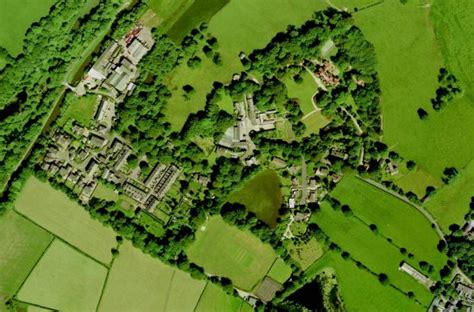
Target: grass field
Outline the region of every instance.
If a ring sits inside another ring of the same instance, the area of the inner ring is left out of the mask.
[[[65,99],[70,102],[67,104],[67,108],[65,112],[61,117],[59,123],[63,124],[72,118],[79,122],[83,126],[89,127],[93,119],[97,101],[97,95],[90,95],[79,97],[71,94]]]
[[[425,205],[437,220],[444,232],[449,233],[449,226],[454,223],[463,224],[465,215],[469,210],[469,205],[471,201],[471,197],[474,197],[474,161],[471,161],[467,167],[460,171],[459,176],[454,179],[449,185],[445,186],[435,194],[432,198],[427,201]]]
[[[50,7],[54,4],[55,0],[43,0],[39,1],[33,0],[2,0],[0,14],[0,46],[5,48],[11,54],[15,56],[21,53],[23,49],[23,39],[26,32],[33,22],[37,21],[42,17],[48,14]]]
[[[303,270],[309,267],[312,263],[323,255],[324,251],[322,247],[315,238],[311,238],[309,242],[300,246],[295,245],[292,241],[287,243],[286,247],[292,258],[300,264]]]
[[[360,269],[351,261],[344,261],[341,256],[332,252],[328,252],[312,266],[307,271],[314,274],[323,270],[329,271],[334,269],[338,284],[338,290],[344,302],[344,308],[348,311],[383,311],[387,312],[396,311],[426,311],[426,308],[407,298],[407,297],[388,285],[385,286],[380,283],[377,278],[367,271]]]
[[[94,311],[98,303],[107,272],[106,268],[97,263],[76,251],[59,240],[55,240],[38,263],[18,293],[18,298],[23,301],[40,305],[46,307],[66,311]]]
[[[356,215],[368,224],[376,224],[380,233],[389,238],[393,239],[393,242],[414,254],[417,259],[426,261],[434,265],[437,271],[445,264],[446,258],[443,254],[439,253],[436,247],[440,238],[435,231],[431,227],[431,223],[419,212],[415,208],[363,181],[354,176],[347,176],[338,184],[332,195],[344,204],[348,204]]]
[[[164,264],[158,260],[144,254],[138,249],[132,246],[130,242],[125,242],[120,248],[120,252],[119,257],[115,260],[111,269],[100,305],[100,311],[192,311],[196,305],[206,284],[205,281],[194,280],[186,273]]]
[[[398,1],[385,1],[380,4],[354,14],[356,23],[362,30],[369,41],[374,44],[378,61],[378,70],[381,86],[384,129],[384,141],[406,158],[415,160],[420,168],[436,178],[440,177],[444,168],[450,166],[463,167],[474,157],[474,145],[470,144],[474,139],[473,125],[474,121],[474,107],[465,103],[465,99],[461,98],[440,113],[432,111],[430,100],[438,87],[437,76],[439,69],[444,66],[443,57],[434,33],[429,7],[421,8],[419,1],[410,1],[404,6]],[[420,106],[430,113],[428,119],[423,121],[418,118],[416,111]],[[459,27],[458,35],[463,36],[465,25]],[[459,40],[458,47],[465,46],[464,40]],[[460,5],[457,11],[462,10],[468,12]],[[466,49],[465,55],[471,57]],[[446,5],[455,6],[451,3]]]
[[[93,194],[93,196],[104,200],[117,202],[119,199],[119,194],[115,193],[113,189],[102,183],[99,183]]]
[[[307,115],[307,117],[302,119],[302,122],[305,124],[306,128],[304,135],[306,136],[310,135],[314,133],[318,134],[320,129],[324,127],[328,124],[329,124],[330,120],[325,117],[320,111],[316,112],[311,114],[312,115]]]
[[[149,7],[156,13],[159,19],[159,28],[164,32],[168,31],[169,29],[182,15],[192,4],[195,0],[147,0],[146,2]]]
[[[53,236],[44,230],[19,215],[13,211],[9,210],[4,215],[0,216],[0,244],[2,247],[2,254],[0,258],[0,296],[13,296],[52,240]]]
[[[288,97],[298,99],[299,104],[302,111],[304,115],[305,115],[313,111],[315,108],[312,101],[312,97],[316,92],[318,88],[315,82],[311,76],[307,71],[304,71],[300,74],[303,80],[300,84],[295,82],[292,77],[287,77],[284,81],[287,88]]]
[[[281,258],[277,258],[273,264],[270,270],[267,275],[273,279],[281,284],[283,284],[290,276],[292,272],[291,268],[285,264],[285,263]]]
[[[63,239],[72,245],[83,251],[92,257],[102,262],[107,263],[112,260],[111,250],[116,244],[114,230],[104,227],[100,222],[92,219],[86,210],[71,200],[63,193],[54,189],[48,184],[40,181],[34,177],[30,177],[27,181],[16,202],[16,208],[20,213],[25,215],[29,218],[55,235]]]
[[[221,9],[231,0],[194,0],[190,7],[189,7],[173,25],[167,33],[167,35],[177,43],[180,43],[183,38],[194,28],[198,26],[202,22],[207,22]]]
[[[413,291],[417,300],[428,306],[432,298],[432,294],[423,286],[417,282],[413,278],[399,270],[399,266],[402,261],[406,261],[412,265],[417,266],[417,262],[408,260],[406,257],[402,256],[398,248],[388,243],[385,238],[375,234],[363,223],[353,217],[346,217],[340,212],[335,211],[326,203],[321,204],[321,211],[313,216],[312,218],[330,238],[334,242],[339,245],[342,249],[349,252],[356,260],[360,261],[376,274],[383,273],[388,275],[390,282],[406,292]]]
[[[242,300],[236,297],[228,295],[219,287],[212,283],[208,283],[203,292],[195,309],[195,312],[219,312],[224,311],[235,312],[239,311],[244,304]]]
[[[273,263],[277,256],[270,246],[264,244],[249,232],[242,231],[235,227],[228,225],[219,217],[212,217],[201,229],[197,232],[195,242],[188,248],[187,253],[190,260],[203,267],[207,273],[228,277],[233,281],[234,285],[244,290],[252,290],[256,285],[265,275]]]
[[[270,225],[275,225],[282,203],[282,195],[280,187],[281,183],[279,177],[275,171],[271,170],[263,170],[254,177],[243,185],[242,188],[235,191],[230,194],[227,200],[232,203],[236,202],[246,206],[247,210],[254,212],[258,218]]]

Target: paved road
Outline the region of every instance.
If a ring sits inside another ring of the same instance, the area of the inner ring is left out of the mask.
[[[444,239],[444,234],[440,227],[439,226],[436,220],[427,210],[422,207],[411,202],[410,200],[403,196],[387,188],[381,184],[373,180],[369,179],[364,179],[360,177],[357,177],[361,180],[391,195],[396,197],[401,200],[410,205],[416,209],[432,224],[434,224],[436,232],[443,241]]]

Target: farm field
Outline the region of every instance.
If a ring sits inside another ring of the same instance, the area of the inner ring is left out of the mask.
[[[322,203],[320,212],[312,216],[312,220],[328,235],[332,242],[336,243],[344,250],[350,253],[353,258],[361,262],[376,274],[385,273],[388,277],[391,283],[406,292],[413,291],[417,300],[428,306],[432,298],[431,292],[408,275],[399,270],[399,265],[403,260],[417,267],[417,262],[407,258],[400,253],[399,249],[391,244],[383,237],[372,232],[369,227],[354,217],[347,217],[342,212],[333,210],[327,203]],[[424,259],[414,258],[419,261]]]
[[[115,260],[111,269],[109,275],[100,304],[99,310],[104,311],[132,310],[147,311],[192,311],[196,305],[207,282],[192,279],[188,274],[164,264],[157,259],[143,253],[134,247],[127,240],[120,248],[119,256]]]
[[[44,230],[11,210],[0,216],[0,243],[2,247],[2,254],[0,258],[0,297],[14,295],[23,282],[49,245],[53,241],[53,236]]]
[[[469,205],[474,194],[474,161],[471,161],[467,167],[461,170],[459,174],[450,184],[445,186],[434,194],[425,204],[425,205],[437,220],[442,229],[445,233],[449,233],[449,226],[454,223],[459,224],[463,224],[465,215],[469,210]]]
[[[342,259],[340,255],[330,251],[315,263],[308,269],[307,273],[315,274],[324,270],[328,272],[335,271],[338,284],[338,290],[344,302],[344,308],[348,311],[420,311],[425,311],[426,308],[407,298],[407,297],[388,285],[383,285],[378,281],[377,277],[366,271],[357,267],[352,261]]]
[[[226,311],[235,312],[240,311],[242,306],[246,305],[241,299],[227,294],[220,288],[212,283],[208,283],[205,288],[197,305],[195,309],[196,312],[215,312]]]
[[[11,55],[15,56],[21,53],[23,49],[23,39],[28,28],[42,17],[48,14],[50,7],[54,4],[55,0],[43,0],[39,1],[33,0],[3,0],[1,5],[0,16],[0,46],[6,49]]]
[[[235,227],[228,225],[219,217],[215,216],[210,218],[208,222],[201,227],[196,234],[196,240],[187,248],[187,254],[190,260],[203,267],[208,273],[220,276],[224,276],[230,278],[236,286],[244,290],[252,290],[256,285],[265,275],[270,268],[277,256],[270,246],[264,244],[249,232],[242,231]]]
[[[59,240],[55,240],[33,270],[20,290],[18,294],[19,300],[32,303],[54,309],[61,310],[92,311],[96,309],[107,273],[107,269],[101,265],[78,252]]]
[[[474,157],[474,147],[471,143],[474,139],[472,128],[474,120],[474,108],[470,105],[465,105],[463,97],[453,103],[439,114],[432,109],[430,99],[435,95],[435,91],[438,86],[437,77],[440,68],[444,66],[442,52],[439,48],[432,25],[429,10],[423,10],[415,0],[404,5],[397,1],[385,1],[380,4],[358,12],[354,15],[356,23],[362,30],[369,41],[374,44],[378,61],[378,70],[382,93],[382,101],[384,140],[388,146],[395,148],[403,157],[417,161],[419,168],[436,178],[440,177],[444,168],[450,166],[463,167]],[[417,115],[416,110],[421,107],[429,112],[429,117],[422,122]]]
[[[99,261],[105,263],[109,263],[112,258],[111,250],[116,244],[114,231],[110,228],[107,228],[98,221],[92,219],[86,210],[70,199],[62,192],[54,189],[48,184],[39,180],[32,175],[26,182],[24,187],[19,195],[15,205],[16,210],[55,235],[66,241]],[[41,197],[36,195],[41,193]]]
[[[279,210],[282,204],[281,182],[279,177],[275,171],[267,169],[258,173],[257,175],[243,185],[242,188],[233,192],[228,196],[227,200],[232,203],[236,202],[245,206],[250,211],[254,212],[258,218],[270,225],[276,225],[276,219],[279,215]]]
[[[391,195],[384,192],[354,176],[346,176],[331,194],[343,204],[348,204],[356,216],[360,218],[367,224],[375,224],[378,228],[379,232],[386,237],[391,238],[395,244],[405,248],[416,256],[419,261],[423,260],[435,265],[436,272],[445,265],[446,257],[437,250],[437,245],[440,239],[435,230],[431,228],[431,223],[419,212],[413,207]]]

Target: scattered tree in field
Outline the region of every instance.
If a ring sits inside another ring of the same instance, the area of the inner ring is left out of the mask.
[[[458,172],[456,168],[454,167],[448,167],[444,169],[443,174],[442,180],[445,184],[449,184],[458,174]]]
[[[408,170],[413,171],[416,169],[416,164],[413,160],[409,160],[408,162],[407,160],[406,166]]]
[[[378,276],[378,278],[379,282],[383,284],[383,285],[387,285],[389,284],[389,280],[388,276],[384,273],[380,273]]]
[[[420,119],[423,120],[427,119],[428,115],[428,112],[422,108],[419,108],[417,111],[417,113]]]

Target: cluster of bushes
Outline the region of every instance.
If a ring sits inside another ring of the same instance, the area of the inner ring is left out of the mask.
[[[431,100],[432,106],[435,111],[439,111],[445,107],[453,100],[462,93],[459,83],[457,79],[453,74],[449,73],[447,69],[441,67],[438,77],[438,81],[440,85],[436,91],[436,96]]]

